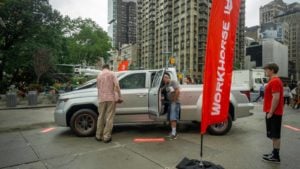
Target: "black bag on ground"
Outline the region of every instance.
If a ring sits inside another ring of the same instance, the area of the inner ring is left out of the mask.
[[[201,167],[200,162],[199,160],[189,159],[185,157],[186,158],[183,158],[181,162],[175,167],[178,169],[225,169],[222,166],[218,165],[212,163],[207,161],[203,161],[203,165]]]

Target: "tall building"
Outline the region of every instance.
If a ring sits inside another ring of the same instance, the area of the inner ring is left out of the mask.
[[[236,34],[235,50],[234,67],[236,69],[243,69],[244,67],[245,48],[245,0],[241,0],[240,9],[239,20],[237,29]]]
[[[279,65],[279,70],[278,75],[282,77],[288,77],[288,49],[287,45],[285,45],[273,39],[265,39],[263,40],[262,40],[261,44],[253,44],[246,48],[246,52],[247,58],[249,55],[249,61],[253,63],[254,67],[247,67],[250,68],[261,68],[268,63],[273,62]]]
[[[186,0],[138,0],[138,37],[140,57],[140,66],[146,69],[151,68],[161,68],[167,65],[169,57],[174,57],[176,61],[174,65],[177,69],[180,72],[195,79],[201,80],[202,76],[205,58],[207,31],[209,16],[211,5],[211,0],[200,0],[196,1]],[[239,63],[244,58],[244,42],[245,10],[245,0],[242,0],[240,14],[239,28],[237,31],[238,36],[237,37],[235,55],[235,61]]]
[[[286,2],[285,4],[283,1],[284,0],[275,0],[271,2],[261,7],[260,6],[259,12],[260,10],[260,25],[265,23],[274,22],[274,17],[285,12],[287,8]]]
[[[260,26],[254,26],[250,27],[246,27],[245,30],[245,37],[249,37],[253,39],[257,42],[259,41],[259,36]]]
[[[280,15],[278,15],[274,17],[274,21],[277,23],[287,23],[289,26],[288,48],[289,64],[291,68],[289,72],[289,77],[293,80],[299,81],[300,79],[300,4],[298,3],[295,3],[288,5],[288,11]]]
[[[121,49],[120,48],[123,44],[136,43],[136,24],[137,24],[136,20],[137,10],[136,11],[137,5],[136,0],[108,0],[108,25],[109,23],[108,32],[109,35],[112,39],[112,46],[117,49]]]

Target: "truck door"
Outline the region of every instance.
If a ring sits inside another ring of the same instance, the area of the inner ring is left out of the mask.
[[[150,115],[156,115],[154,116],[159,117],[161,108],[161,94],[160,90],[162,82],[163,74],[164,74],[164,70],[161,70],[157,72],[155,76],[150,89],[149,90],[149,111]]]
[[[123,77],[119,80],[119,84],[121,89],[122,97],[125,101],[121,104],[117,104],[117,109],[116,113],[119,115],[138,114],[147,114],[148,112],[148,93],[149,89],[147,88],[146,87],[146,73],[144,72],[140,72],[138,73],[129,73],[127,76]]]

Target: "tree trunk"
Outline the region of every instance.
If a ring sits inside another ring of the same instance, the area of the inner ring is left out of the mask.
[[[40,78],[41,75],[37,75],[37,84],[39,84]]]
[[[4,61],[1,61],[0,66],[0,81],[3,81],[3,77],[4,67]]]
[[[11,78],[10,85],[11,85],[15,82],[17,82],[17,80],[19,72],[19,68],[17,68],[13,73],[12,80]]]

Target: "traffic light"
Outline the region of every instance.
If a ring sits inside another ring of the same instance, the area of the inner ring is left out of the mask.
[[[175,57],[171,56],[169,59],[169,63],[172,65],[174,65],[176,62]]]

